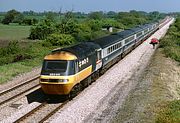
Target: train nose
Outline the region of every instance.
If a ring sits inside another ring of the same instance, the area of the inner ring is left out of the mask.
[[[47,94],[52,94],[61,95],[65,95],[69,94],[71,89],[72,89],[74,82],[74,78],[70,77],[65,77],[53,78],[49,77],[45,76],[47,77],[42,76],[40,79],[40,81],[41,87],[44,93]]]

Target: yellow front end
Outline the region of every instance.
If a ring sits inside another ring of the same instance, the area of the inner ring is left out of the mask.
[[[42,89],[45,94],[51,94],[64,95],[69,94],[71,90],[76,83],[76,79],[75,79],[76,77],[74,75],[70,76],[49,76],[41,75],[40,78],[40,82]],[[56,82],[54,81],[53,83],[53,80],[57,80],[55,81],[59,80],[61,81],[66,80],[63,82]]]
[[[75,85],[80,82],[86,78],[90,75],[91,75],[92,69],[92,65],[79,72],[74,75],[68,76],[49,76],[41,75],[40,78],[40,82],[42,89],[45,92],[43,93],[50,94],[65,95],[69,94],[71,90],[74,86]],[[53,82],[53,80],[63,80],[61,81],[66,80],[63,82]]]

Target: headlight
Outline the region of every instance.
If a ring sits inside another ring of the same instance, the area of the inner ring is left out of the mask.
[[[58,79],[58,82],[68,82],[70,80],[68,79]]]

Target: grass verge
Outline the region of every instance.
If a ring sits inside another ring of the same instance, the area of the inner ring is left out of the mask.
[[[160,45],[163,49],[163,51],[166,56],[171,58],[175,60],[179,63],[180,63],[180,18],[177,18],[174,24],[172,25],[168,31],[167,35],[161,40]],[[156,108],[155,110],[157,114],[156,119],[155,117],[155,122],[158,123],[180,123],[180,100],[175,100],[171,101],[163,101],[159,102],[157,106],[154,107]],[[176,86],[176,90],[180,98],[180,91],[178,85],[178,84]],[[169,78],[173,76],[168,74],[167,78]],[[177,83],[180,80],[176,80]],[[163,84],[163,81],[162,82]]]
[[[38,66],[41,66],[42,61],[44,56],[50,52],[53,48],[54,47],[43,47],[41,43],[35,42],[36,43],[32,43],[32,44],[27,46],[28,48],[23,52],[25,52],[31,55],[31,57],[30,58],[21,60],[17,62],[9,63],[5,64],[0,66],[0,84],[6,82],[7,82],[19,74],[20,74],[30,71],[34,68]]]
[[[156,123],[180,123],[180,100],[176,100],[172,101],[164,102],[163,104],[159,105],[158,110],[158,114],[156,118]]]
[[[161,46],[164,50],[164,52],[166,56],[171,58],[179,62],[180,62],[180,18],[177,18],[175,22],[170,28],[167,34],[160,42],[160,48]]]

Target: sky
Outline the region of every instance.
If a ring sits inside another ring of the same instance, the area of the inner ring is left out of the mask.
[[[180,12],[180,0],[0,0],[0,11],[2,12],[8,11],[12,9],[15,9],[19,11],[27,11],[32,10],[37,12],[50,11],[60,11],[64,12],[69,11],[82,12],[89,13],[87,12],[98,11],[105,11],[103,12],[114,11],[118,12],[121,11],[126,11],[133,10],[150,12],[154,11],[165,12]]]

